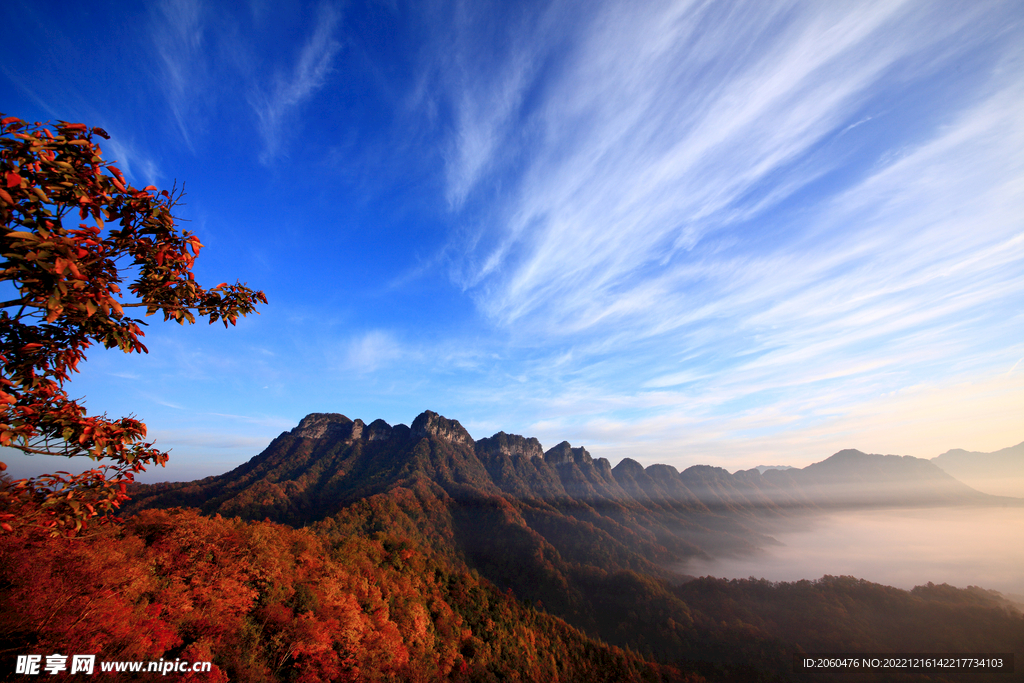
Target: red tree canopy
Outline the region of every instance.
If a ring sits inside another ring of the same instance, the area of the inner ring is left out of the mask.
[[[91,517],[108,518],[126,498],[125,484],[147,465],[165,463],[168,455],[145,441],[146,425],[130,416],[118,419],[88,415],[84,407],[68,396],[64,385],[94,342],[126,352],[144,352],[142,321],[125,315],[125,308],[145,308],[147,316],[161,311],[165,320],[194,323],[197,315],[232,326],[267,297],[239,283],[205,289],[193,280],[192,266],[202,246],[197,236],[177,229],[172,211],[184,192],[132,187],[118,168],[104,161],[95,137],[110,139],[105,131],[79,123],[29,124],[15,117],[4,117],[0,122],[0,278],[0,297],[12,297],[0,304],[0,444],[32,454],[83,456],[110,463],[76,476],[63,472],[30,479],[0,481],[0,528],[9,533],[16,527],[44,527],[55,533],[77,533]],[[128,301],[121,286],[127,276],[133,276],[127,287]]]

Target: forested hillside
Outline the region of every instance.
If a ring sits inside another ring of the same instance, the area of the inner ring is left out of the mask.
[[[535,610],[479,578],[478,573],[441,561],[426,548],[389,534],[323,535],[270,523],[200,516],[194,510],[147,511],[131,519],[120,532],[110,529],[85,539],[28,541],[6,537],[0,541],[0,647],[10,663],[16,654],[95,653],[103,660],[164,660],[214,661],[213,674],[190,674],[203,681],[479,681],[498,680],[633,681],[690,680],[624,651],[593,640],[558,619]]]

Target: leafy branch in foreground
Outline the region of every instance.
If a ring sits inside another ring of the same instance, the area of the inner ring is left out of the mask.
[[[106,521],[127,497],[125,484],[148,465],[163,465],[169,456],[145,441],[146,425],[132,416],[118,419],[89,415],[82,404],[69,398],[64,386],[93,342],[128,353],[144,351],[142,321],[125,316],[124,308],[145,307],[147,316],[161,311],[165,320],[194,323],[197,315],[228,325],[253,312],[266,296],[239,283],[205,289],[195,282],[192,268],[202,246],[197,236],[177,229],[171,212],[184,192],[132,187],[118,168],[104,161],[95,137],[110,139],[104,130],[79,123],[33,124],[0,114],[0,299],[0,353],[0,444],[31,454],[88,457],[113,463],[76,475],[60,472],[23,480],[0,479],[0,529],[9,533],[18,528],[45,528],[54,534],[79,532],[93,516]],[[129,274],[135,275],[126,289],[137,300],[124,302],[121,285]]]

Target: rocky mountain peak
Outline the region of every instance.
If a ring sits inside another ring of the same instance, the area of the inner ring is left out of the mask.
[[[553,465],[560,465],[572,463],[581,464],[592,464],[592,459],[590,454],[582,447],[574,448],[566,441],[564,441],[546,452],[544,455],[544,461]]]
[[[721,467],[705,465],[694,465],[684,470],[679,476],[688,479],[700,479],[709,481],[713,480],[726,481],[731,481],[732,476],[728,471]]]
[[[866,459],[872,457],[856,449],[844,449],[839,451],[825,460],[836,462],[842,462],[861,461]]]
[[[411,427],[412,437],[419,438],[430,435],[442,440],[452,443],[473,446],[474,442],[470,435],[457,420],[450,420],[430,410],[423,412],[416,418]]]
[[[393,430],[390,424],[382,419],[377,419],[370,424],[365,431],[367,441],[385,440],[391,437]]]
[[[361,432],[363,425],[361,420],[353,421],[344,415],[336,413],[311,413],[302,419],[298,426],[291,430],[290,434],[295,437],[316,439],[329,438],[350,438],[354,431]],[[358,439],[358,434],[354,437]]]
[[[669,465],[661,464],[654,464],[645,468],[645,472],[656,480],[663,481],[676,480],[680,474],[676,468]]]
[[[527,458],[538,457],[543,458],[544,453],[540,442],[534,437],[527,438],[516,434],[510,434],[500,431],[492,436],[478,440],[475,446],[478,453],[499,454],[509,457],[516,455]]]
[[[613,474],[620,476],[627,475],[633,478],[643,475],[644,471],[644,467],[636,460],[626,457],[612,470]]]

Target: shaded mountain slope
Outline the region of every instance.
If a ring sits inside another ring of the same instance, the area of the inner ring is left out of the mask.
[[[199,481],[134,487],[135,508],[186,504],[210,512],[300,524],[324,518],[353,501],[423,478],[441,487],[455,500],[497,496],[542,513],[556,511],[612,534],[631,533],[662,544],[692,528],[742,535],[760,530],[763,520],[796,512],[866,506],[993,504],[1004,502],[969,488],[926,460],[904,456],[871,455],[848,449],[803,469],[729,472],[721,468],[697,465],[680,472],[668,465],[643,466],[628,457],[612,468],[610,463],[564,441],[545,452],[536,439],[503,433],[475,441],[459,422],[426,410],[409,426],[349,419],[341,414],[310,414],[292,431],[281,434],[259,455],[231,472]],[[700,552],[684,543],[675,550],[684,554]]]
[[[643,467],[628,459],[612,469],[607,459],[593,459],[587,451],[564,442],[544,452],[537,440],[501,433],[475,442],[459,423],[428,411],[418,416],[411,426],[391,426],[379,420],[368,424],[336,414],[313,414],[273,441],[263,453],[227,474],[194,482],[134,487],[132,508],[186,506],[212,513],[300,525],[324,519],[356,501],[399,486],[414,487],[419,481],[463,519],[458,550],[485,560],[488,535],[475,519],[486,511],[514,537],[525,533],[539,553],[573,563],[665,574],[663,568],[706,551],[691,539],[715,538],[717,543],[734,548],[751,547],[762,538],[763,516],[773,510],[773,502],[736,487],[722,469],[716,488],[701,488],[708,505],[686,485],[705,484],[696,467],[681,474],[666,466]]]

